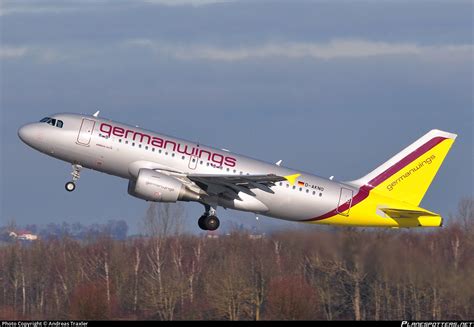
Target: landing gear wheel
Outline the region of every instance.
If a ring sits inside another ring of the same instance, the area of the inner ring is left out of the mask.
[[[75,190],[76,186],[74,182],[67,182],[65,185],[65,189],[69,192],[71,192]]]
[[[71,192],[75,190],[76,186],[75,182],[76,182],[79,180],[80,176],[80,172],[82,168],[82,166],[78,164],[73,164],[72,166],[73,170],[71,174],[72,176],[72,181],[66,183],[65,185],[65,189],[69,192]]]
[[[212,231],[216,230],[219,226],[220,224],[219,219],[215,216],[207,216],[203,221],[205,226],[207,230]]]
[[[204,222],[207,217],[207,215],[204,215],[200,217],[198,221],[198,226],[203,230],[207,230],[207,229]]]

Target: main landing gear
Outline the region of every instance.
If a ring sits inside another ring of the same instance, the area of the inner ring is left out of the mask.
[[[72,181],[67,182],[65,185],[65,189],[69,192],[71,192],[75,190],[76,186],[76,182],[79,180],[80,176],[80,172],[82,168],[82,166],[77,164],[73,164],[72,166],[73,170],[71,174],[72,176]]]
[[[216,215],[216,210],[205,204],[206,212],[199,218],[198,223],[199,227],[203,230],[213,231],[217,229],[219,227],[220,223],[220,222]]]

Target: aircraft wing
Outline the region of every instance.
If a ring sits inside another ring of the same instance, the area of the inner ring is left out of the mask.
[[[217,175],[195,174],[191,174],[186,176],[188,179],[192,181],[208,194],[223,195],[231,199],[236,199],[241,200],[237,193],[242,192],[252,196],[256,196],[252,189],[259,189],[265,192],[274,193],[270,188],[272,186],[277,182],[288,180],[285,177],[272,174],[262,175]]]

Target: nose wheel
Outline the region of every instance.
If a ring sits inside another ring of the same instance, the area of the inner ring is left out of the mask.
[[[71,174],[72,176],[72,181],[67,182],[65,185],[65,189],[69,192],[71,192],[75,190],[76,186],[76,182],[79,180],[80,176],[80,172],[82,168],[82,166],[77,164],[73,164],[72,167],[73,170]]]
[[[216,215],[216,210],[207,206],[206,207],[206,213],[201,216],[198,220],[198,224],[201,229],[204,230],[212,231],[216,230],[220,226],[220,222]]]
[[[69,192],[71,192],[75,190],[76,186],[77,185],[73,182],[67,182],[65,185],[65,189]]]

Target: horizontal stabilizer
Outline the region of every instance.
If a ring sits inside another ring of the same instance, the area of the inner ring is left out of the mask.
[[[427,211],[413,210],[400,209],[392,208],[380,208],[381,212],[382,211],[391,218],[397,219],[404,218],[417,218],[423,216],[439,216],[438,214]]]

